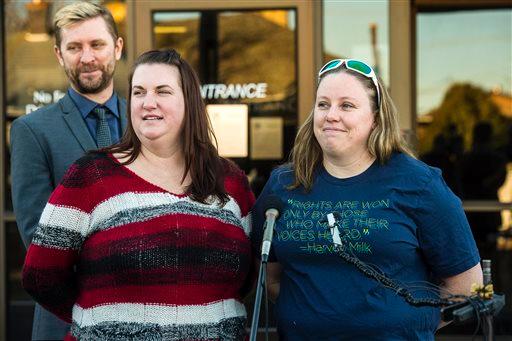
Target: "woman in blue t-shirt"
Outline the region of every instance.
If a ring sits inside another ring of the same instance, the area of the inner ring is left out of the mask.
[[[396,110],[386,89],[370,67],[361,61],[337,59],[329,62],[320,71],[314,109],[298,132],[290,163],[273,171],[254,209],[254,241],[261,241],[264,213],[263,203],[270,194],[278,195],[285,205],[275,228],[272,250],[268,265],[269,290],[276,300],[276,313],[280,338],[286,340],[434,340],[434,332],[441,326],[438,308],[428,306],[416,307],[409,304],[394,291],[371,279],[336,254],[325,217],[331,212],[337,217],[341,240],[347,253],[376,268],[418,298],[432,298],[454,294],[470,294],[471,284],[483,282],[479,255],[460,201],[444,183],[440,171],[415,159],[401,136]]]

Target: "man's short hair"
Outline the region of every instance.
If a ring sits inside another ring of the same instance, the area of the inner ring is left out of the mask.
[[[116,24],[110,11],[100,5],[85,1],[81,1],[66,6],[60,9],[54,16],[53,27],[55,35],[56,45],[59,49],[61,42],[61,29],[80,22],[100,16],[104,19],[108,30],[115,42],[119,36]]]

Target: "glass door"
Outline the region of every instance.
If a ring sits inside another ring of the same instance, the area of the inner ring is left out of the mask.
[[[301,1],[271,1],[263,3],[255,1],[237,3],[222,1],[211,2],[205,7],[204,3],[182,2],[163,3],[155,1],[133,3],[136,18],[135,41],[137,55],[149,49],[174,48],[189,62],[199,75],[202,93],[216,136],[220,154],[233,160],[248,174],[255,194],[259,193],[273,167],[286,161],[290,152],[298,125],[303,121],[311,109],[314,93],[315,68],[313,48],[313,3]]]
[[[183,2],[139,2],[133,12],[137,15],[135,37],[137,55],[149,49],[174,48],[191,64],[198,74],[201,82],[201,90],[216,136],[220,154],[235,161],[248,175],[254,193],[258,195],[274,167],[285,162],[292,147],[297,128],[310,112],[313,103],[315,80],[314,71],[317,67],[313,50],[313,2],[295,1],[269,1],[264,3],[255,1],[246,1],[235,4],[227,1],[208,2],[209,8],[193,2],[187,4]],[[249,322],[252,317],[253,297],[246,300]],[[271,315],[271,326],[275,325]],[[321,57],[320,47],[317,55]],[[259,321],[265,321],[262,315]]]
[[[296,9],[283,9],[247,10],[207,10],[182,12],[164,10],[152,11],[152,39],[154,48],[175,48],[197,71],[202,84],[201,90],[216,135],[220,155],[234,159],[251,177],[254,191],[258,193],[274,164],[285,162],[291,148],[297,125]]]

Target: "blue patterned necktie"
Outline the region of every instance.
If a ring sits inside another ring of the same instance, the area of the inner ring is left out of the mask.
[[[103,107],[97,107],[92,110],[97,119],[96,134],[96,139],[98,148],[103,148],[111,145],[112,142],[109,125],[108,125],[106,109]]]

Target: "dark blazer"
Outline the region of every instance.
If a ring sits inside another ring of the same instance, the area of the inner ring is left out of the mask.
[[[18,229],[26,247],[30,244],[42,212],[52,192],[60,182],[63,176],[70,165],[87,151],[97,149],[96,143],[90,134],[82,116],[71,98],[67,95],[56,103],[19,118],[14,121],[11,128],[11,161],[12,195],[13,203]],[[62,340],[69,329],[69,325],[59,319],[36,304],[32,336],[33,340]],[[122,132],[126,127],[127,123],[126,112],[126,101],[120,99],[118,103],[120,112]]]

